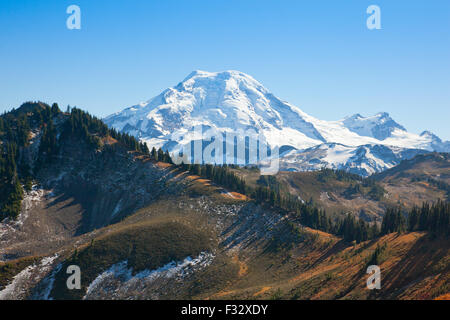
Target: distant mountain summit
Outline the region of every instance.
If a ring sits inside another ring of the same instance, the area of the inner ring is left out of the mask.
[[[180,131],[186,131],[196,125],[202,125],[225,132],[251,128],[264,135],[271,145],[291,145],[297,148],[310,147],[327,141],[310,120],[308,116],[296,107],[280,100],[272,94],[253,78],[243,73],[236,71],[228,71],[217,73],[195,71],[177,85],[164,91],[159,95],[149,101],[132,107],[104,119],[107,124],[119,130],[125,131],[146,141],[151,145],[158,145],[163,146],[169,141],[180,140],[174,136],[179,136]]]
[[[359,114],[354,115],[350,117],[345,118],[342,122],[344,126],[353,132],[357,133],[358,135],[372,137],[379,140],[384,140],[392,136],[392,133],[396,130],[403,131],[407,131],[404,127],[399,124],[392,119],[389,114],[385,112],[381,112],[371,117],[364,117]]]
[[[436,136],[430,133],[420,135],[409,132],[386,113],[379,113],[370,117],[364,117],[359,114],[336,121],[325,121],[310,116],[297,107],[278,98],[252,77],[239,71],[210,72],[202,71],[194,71],[181,82],[146,102],[127,108],[104,119],[105,123],[112,127],[146,141],[149,145],[173,151],[181,144],[185,145],[193,139],[188,133],[195,126],[202,126],[223,133],[251,129],[262,135],[272,147],[277,146],[283,150],[294,150],[297,155],[306,151],[311,155],[311,148],[319,148],[323,152],[316,152],[318,158],[308,159],[323,166],[348,169],[367,175],[392,167],[406,155],[416,155],[416,151],[406,152],[406,150],[417,150],[450,152],[449,142],[443,142]],[[336,144],[344,146],[353,159],[351,163],[357,168],[349,168],[346,164],[348,159],[337,157],[327,157],[330,161],[322,159],[320,155],[331,146],[335,149]],[[361,150],[375,150],[377,145],[382,146],[382,150],[390,148],[391,152],[379,152],[372,158],[363,158],[372,152],[361,152]],[[382,154],[389,154],[389,162],[384,161]],[[289,156],[292,162],[292,151]]]

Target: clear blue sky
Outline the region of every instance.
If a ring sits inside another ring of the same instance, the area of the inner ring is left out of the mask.
[[[332,120],[356,113],[370,115],[380,111],[388,112],[410,131],[419,133],[427,128],[446,140],[450,138],[450,0],[388,0],[303,1],[263,0],[166,0],[162,1],[114,0],[0,0],[0,111],[8,110],[28,100],[41,100],[49,103],[58,102],[60,106],[75,105],[102,117],[153,97],[169,86],[175,85],[194,70],[220,71],[234,69],[250,74],[279,97],[296,105],[315,117]],[[82,16],[81,30],[67,30],[66,25],[66,8],[72,4],[80,5]],[[366,8],[372,4],[380,5],[382,30],[369,31],[366,27]]]

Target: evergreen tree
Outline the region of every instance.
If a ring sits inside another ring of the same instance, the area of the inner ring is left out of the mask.
[[[157,161],[158,161],[158,155],[156,150],[154,146],[151,151],[151,158]]]
[[[445,202],[439,199],[437,202],[431,205],[428,203],[423,203],[422,208],[413,207],[409,213],[408,218],[408,231],[426,231],[430,232],[433,236],[450,236],[450,202]]]
[[[172,164],[172,160],[170,155],[167,149],[164,155],[164,162],[171,164]]]
[[[57,103],[53,103],[51,108],[51,112],[53,116],[55,116],[59,114],[60,112],[60,111],[59,107]]]
[[[381,229],[381,233],[384,235],[385,234],[396,232],[404,232],[406,229],[406,222],[404,217],[401,212],[400,208],[388,208],[383,218]]]
[[[162,161],[162,163],[165,159],[164,156],[164,152],[160,147],[157,152],[157,157],[158,161]]]

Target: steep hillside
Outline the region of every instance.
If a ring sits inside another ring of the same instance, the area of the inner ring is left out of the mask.
[[[354,246],[348,245],[329,235],[317,233],[315,237],[297,245],[286,251],[281,250],[273,253],[255,254],[248,251],[238,257],[245,266],[246,273],[224,289],[208,297],[219,299],[376,299],[434,299],[448,294],[450,279],[449,259],[450,255],[448,239],[444,244],[438,240],[430,240],[424,233],[412,233],[400,235],[390,234],[375,241],[367,242]],[[366,283],[368,276],[366,272],[368,265],[373,264],[376,248],[381,248],[381,254],[375,256],[376,262],[381,268],[381,290],[367,290]]]
[[[441,181],[448,184],[450,183],[450,153],[429,153],[429,154],[417,156],[410,160],[403,161],[396,167],[373,176],[378,180],[388,182],[396,179],[405,178],[411,179],[411,181],[423,179],[433,179],[437,181]]]
[[[397,166],[391,169],[373,176],[374,178],[382,184],[390,196],[391,202],[395,201],[405,206],[409,207],[414,204],[419,206],[421,202],[435,202],[437,199],[450,200],[450,155],[447,153],[429,153],[431,154],[421,155],[409,160],[404,161]]]
[[[176,192],[177,187],[168,183],[167,171],[162,170],[149,160],[148,151],[144,145],[138,143],[134,138],[111,131],[100,121],[77,109],[73,109],[70,113],[61,113],[55,104],[53,108],[41,103],[27,103],[20,108],[2,117],[5,129],[1,135],[4,170],[0,172],[5,182],[1,184],[3,201],[3,221],[0,225],[0,259],[7,260],[33,254],[42,254],[52,250],[68,239],[114,222],[157,199],[165,193]],[[11,183],[16,188],[10,189]],[[10,209],[14,203],[14,210]]]

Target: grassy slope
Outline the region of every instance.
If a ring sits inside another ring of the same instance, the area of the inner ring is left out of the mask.
[[[421,232],[401,235],[392,234],[375,241],[353,246],[346,245],[332,236],[322,235],[312,242],[302,243],[286,252],[260,254],[250,259],[240,258],[246,265],[246,273],[225,289],[214,294],[209,298],[218,299],[434,299],[449,292],[449,243],[443,244],[438,240],[430,240]],[[376,292],[366,289],[367,276],[365,272],[370,258],[378,244],[388,244],[381,258],[382,289]]]
[[[0,263],[0,290],[2,290],[12,281],[15,276],[27,267],[39,261],[39,258],[35,257],[28,257],[26,258],[16,259],[16,260],[5,262]]]
[[[385,171],[374,176],[377,179],[383,181],[392,181],[401,178],[421,178],[423,179],[428,177],[450,183],[450,154],[446,153],[429,153],[431,154],[420,155],[410,160],[403,161],[397,166],[391,169]]]
[[[450,190],[448,185],[450,184],[450,154],[430,153],[432,154],[421,155],[411,160],[404,161],[399,165],[382,173],[376,175],[373,177],[381,182],[389,193],[389,201],[393,203],[399,203],[406,207],[410,207],[415,204],[420,205],[424,201],[433,202],[440,198],[449,200]]]
[[[132,225],[96,239],[91,243],[79,249],[64,264],[61,272],[57,274],[55,283],[56,285],[52,293],[53,297],[63,299],[81,298],[87,287],[99,274],[107,269],[112,265],[128,259],[128,267],[133,269],[134,273],[147,269],[153,270],[173,261],[179,261],[189,256],[196,257],[200,252],[210,250],[211,246],[207,236],[203,233],[177,222],[158,223]],[[65,271],[69,265],[78,265],[82,271],[82,283],[83,291],[73,290],[67,290],[64,280],[66,276]]]
[[[185,195],[170,196],[165,198],[137,211],[120,222],[98,230],[90,235],[77,239],[84,244],[77,247],[76,251],[70,249],[63,267],[56,277],[55,286],[51,296],[57,299],[80,299],[84,294],[86,288],[99,274],[107,269],[112,265],[128,259],[128,267],[132,267],[134,273],[146,269],[154,270],[172,261],[180,261],[189,256],[194,257],[203,251],[215,252],[216,257],[213,262],[208,268],[197,273],[193,278],[187,280],[181,293],[175,298],[182,298],[189,299],[206,292],[213,292],[226,284],[237,275],[238,266],[232,259],[218,249],[218,241],[216,233],[212,227],[213,223],[205,216],[199,215],[195,208],[185,207],[180,207],[181,202],[189,202],[193,198],[206,195],[221,204],[238,204],[239,200],[230,198],[222,193],[222,188],[212,185],[209,181],[173,170],[173,180],[178,180],[186,186]],[[78,265],[82,271],[82,291],[67,290],[65,283],[67,276],[64,271],[71,264]],[[166,164],[158,163],[166,169],[175,170]]]

